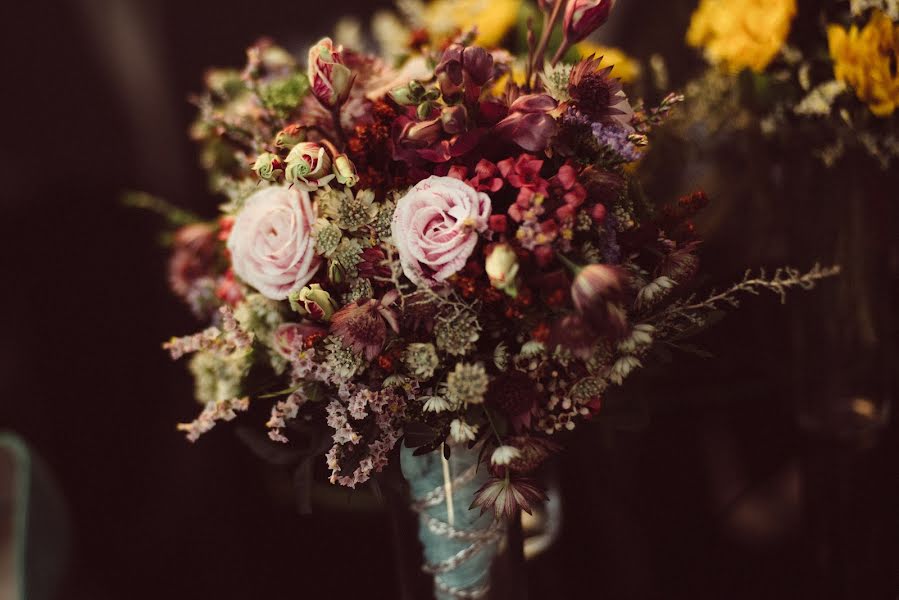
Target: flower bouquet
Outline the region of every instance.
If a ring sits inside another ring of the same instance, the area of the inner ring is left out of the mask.
[[[227,198],[217,219],[193,222],[176,212],[170,270],[172,287],[210,327],[164,344],[174,359],[189,355],[202,413],[179,428],[194,442],[218,423],[261,408],[268,440],[251,439],[269,455],[276,444],[302,457],[299,477],[310,479],[321,464],[330,483],[356,489],[400,464],[420,520],[420,537],[438,597],[476,598],[487,595],[491,562],[501,546],[504,523],[544,499],[535,470],[562,447],[565,435],[601,412],[605,395],[643,365],[658,347],[690,349],[683,340],[704,328],[742,293],[808,288],[838,269],[779,270],[771,277],[746,277],[733,287],[701,297],[695,293],[700,240],[690,219],[709,202],[702,192],[659,204],[644,196],[634,170],[652,134],[681,98],[671,93],[655,108],[631,101],[610,67],[595,56],[569,62],[572,47],[605,22],[613,4],[609,0],[540,2],[544,27],[527,35],[526,51],[517,57],[503,48],[477,45],[475,32],[413,29],[399,58],[388,60],[323,39],[311,46],[304,69],[285,51],[265,39],[250,48],[245,69],[210,71],[193,134],[200,143],[213,190]]]
[[[685,115],[687,122],[698,124],[710,116],[725,129],[754,130],[780,144],[812,152],[830,168],[847,154],[862,153],[869,155],[885,171],[899,156],[899,74],[895,68],[899,51],[899,5],[893,0],[853,0],[849,2],[803,2],[795,0],[741,0],[735,3],[718,0],[702,0],[692,16],[686,40],[690,46],[702,49],[711,68],[686,87],[686,95],[694,101],[695,113]]]

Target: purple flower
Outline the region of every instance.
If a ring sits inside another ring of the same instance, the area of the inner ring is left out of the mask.
[[[599,144],[612,150],[616,153],[626,162],[634,162],[640,158],[640,153],[636,145],[629,140],[629,136],[631,132],[630,128],[616,121],[602,123],[593,123],[591,127],[594,136]]]

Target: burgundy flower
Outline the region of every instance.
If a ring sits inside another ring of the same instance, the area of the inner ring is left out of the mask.
[[[362,261],[357,266],[358,271],[360,276],[368,279],[385,278],[390,276],[390,269],[386,262],[386,254],[380,247],[374,246],[363,250],[361,254]]]
[[[332,316],[331,325],[331,332],[336,335],[348,346],[357,352],[363,353],[368,361],[373,360],[382,350],[387,338],[387,324],[398,334],[399,328],[398,314],[390,307],[396,300],[399,294],[393,289],[380,300],[372,299],[365,301],[358,301],[343,308]]]
[[[573,44],[583,40],[607,21],[616,0],[568,0],[563,21],[563,28],[565,37],[568,44]]]
[[[600,68],[602,57],[597,58],[592,55],[579,62],[570,74],[568,91],[572,101],[580,112],[596,122],[618,121],[625,125],[629,122],[633,112],[623,91],[620,80],[611,76],[612,66]]]
[[[468,99],[475,100],[479,97],[481,88],[493,75],[493,57],[485,49],[475,46],[464,47],[459,44],[452,44],[444,52],[435,70],[437,80],[444,98],[452,99],[458,97],[463,91]]]
[[[580,269],[575,278],[571,288],[571,295],[576,309],[596,332],[605,334],[617,339],[623,337],[627,332],[627,315],[623,306],[626,278],[625,272],[618,267],[601,264],[592,264]]]
[[[510,158],[499,162],[497,166],[504,179],[513,187],[520,190],[516,200],[518,207],[525,210],[530,207],[531,201],[536,194],[547,195],[549,183],[539,175],[544,161],[529,154],[521,154],[517,159]],[[521,221],[510,210],[510,214],[514,220]]]
[[[585,187],[578,182],[576,169],[569,163],[567,163],[559,169],[558,173],[549,180],[550,190],[552,195],[561,199],[565,203],[555,211],[558,218],[563,220],[573,218],[577,208],[581,206],[587,197]]]
[[[557,122],[550,113],[557,108],[557,102],[547,94],[531,94],[519,97],[509,106],[509,114],[492,128],[494,133],[518,145],[524,149],[533,152],[538,152],[544,150],[558,130]]]
[[[475,493],[475,497],[469,509],[480,508],[482,513],[492,511],[497,519],[511,518],[519,508],[531,515],[533,506],[546,499],[544,492],[529,479],[510,475],[504,478],[492,477]]]
[[[518,431],[530,427],[531,416],[538,404],[540,397],[533,380],[524,373],[516,370],[511,370],[495,378],[490,382],[485,398],[490,405],[500,410],[509,417],[514,429]]]

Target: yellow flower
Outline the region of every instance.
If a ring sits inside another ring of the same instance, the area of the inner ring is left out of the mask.
[[[858,98],[867,104],[872,112],[879,117],[890,117],[899,105],[899,73],[896,66],[899,55],[899,26],[893,24],[890,18],[881,11],[875,11],[867,25],[860,30],[854,24],[848,31],[837,25],[830,25],[827,30],[830,53],[834,63],[834,77],[854,88]]]
[[[721,64],[734,73],[748,67],[757,72],[763,71],[783,47],[790,30],[791,22],[797,11],[796,0],[701,0],[698,8],[694,11],[686,38],[688,45],[704,49],[707,59],[714,64]]]
[[[581,59],[589,57],[591,54],[603,59],[599,66],[604,67],[614,65],[612,76],[620,78],[623,83],[633,83],[640,74],[640,67],[639,63],[618,48],[600,45],[589,41],[585,41],[575,45]]]
[[[474,27],[478,30],[476,43],[489,48],[497,46],[516,21],[522,0],[435,0],[426,7],[423,17],[425,27],[433,34],[438,36],[449,36],[460,30],[464,32]]]

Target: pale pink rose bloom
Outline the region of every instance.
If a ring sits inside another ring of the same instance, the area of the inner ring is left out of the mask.
[[[491,201],[487,194],[477,191],[467,183],[451,177],[432,176],[416,185],[398,201],[392,224],[392,237],[399,254],[404,273],[414,284],[432,286],[444,281],[463,267],[477,245],[478,235],[488,229],[488,219],[491,213]]]
[[[227,243],[236,275],[270,299],[283,301],[291,290],[301,288],[313,277],[320,264],[320,259],[315,253],[311,228],[316,219],[308,192],[294,188],[271,186],[256,192],[248,198],[236,219]]]

